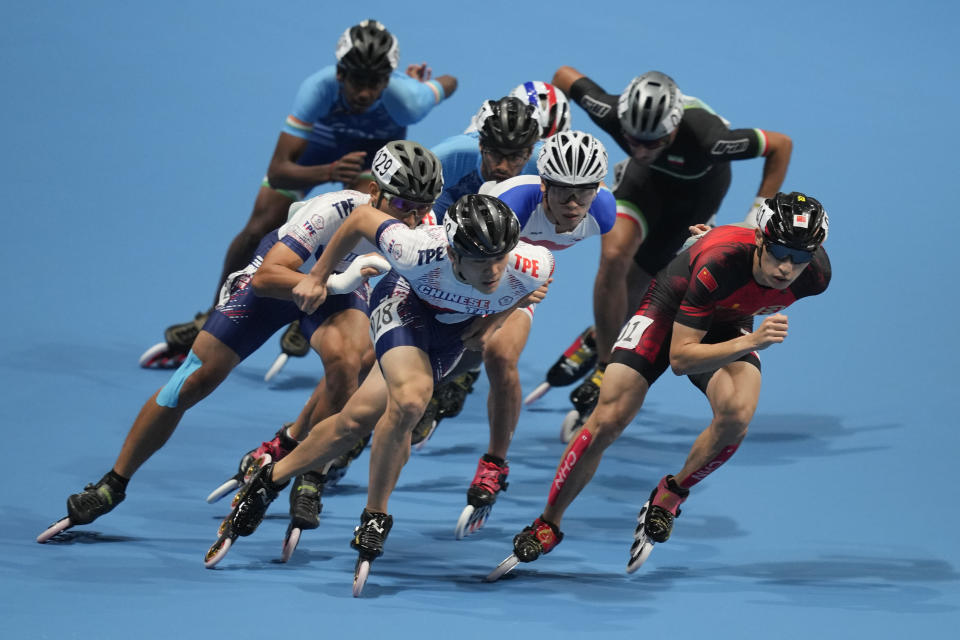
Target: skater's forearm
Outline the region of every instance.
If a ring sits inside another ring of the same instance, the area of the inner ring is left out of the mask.
[[[292,300],[292,289],[306,276],[297,270],[303,263],[299,256],[287,246],[277,243],[268,253],[265,257],[263,263],[254,275],[251,281],[251,286],[256,294],[261,297],[268,297],[286,300]]]
[[[361,239],[366,239],[372,243],[376,243],[376,233],[382,221],[394,219],[371,206],[363,205],[355,209],[347,218],[333,236],[314,266],[310,271],[309,276],[321,282],[325,283],[339,262],[350,253]]]

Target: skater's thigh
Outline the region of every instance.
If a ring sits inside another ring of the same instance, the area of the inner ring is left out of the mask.
[[[649,386],[646,380],[637,370],[626,365],[614,362],[607,366],[601,387],[597,406],[594,412],[593,428],[597,430],[607,432],[615,438],[632,421],[643,404]]]
[[[192,350],[200,360],[202,364],[201,369],[207,377],[217,378],[221,381],[238,365],[241,359],[236,352],[209,332],[201,330],[192,346]]]
[[[311,345],[320,356],[326,369],[336,362],[349,361],[359,364],[367,354],[372,354],[373,347],[369,334],[369,317],[360,309],[346,309],[330,317],[318,327],[310,338]]]
[[[380,367],[387,385],[390,401],[401,410],[416,413],[419,409],[418,419],[433,393],[434,373],[430,358],[424,350],[413,346],[399,346],[386,351],[379,359]]]

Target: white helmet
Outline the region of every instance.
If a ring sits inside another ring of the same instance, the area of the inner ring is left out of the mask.
[[[565,185],[595,185],[604,180],[608,167],[607,153],[602,143],[594,137],[581,131],[559,132],[547,138],[538,156],[537,167],[539,175],[545,180]]]
[[[570,129],[571,114],[568,100],[564,93],[551,84],[540,81],[528,81],[516,87],[509,95],[521,99],[533,106],[537,112],[537,117],[541,126],[541,138],[546,138],[562,131],[566,131]]]
[[[679,125],[683,115],[683,101],[681,92],[672,78],[660,72],[651,71],[633,79],[619,98],[617,112],[622,129],[628,136],[641,140],[654,140],[665,137],[674,131]]]

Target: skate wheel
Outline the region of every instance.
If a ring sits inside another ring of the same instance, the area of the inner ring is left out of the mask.
[[[633,573],[643,565],[652,551],[654,543],[650,541],[645,541],[638,545],[638,540],[631,548],[631,556],[625,571],[629,574]]]
[[[472,518],[475,510],[474,506],[468,504],[462,511],[457,523],[455,530],[455,539],[460,540],[467,536],[470,532],[469,530]]]
[[[515,554],[512,554],[504,560],[489,574],[485,578],[485,582],[494,582],[514,569],[520,561]]]
[[[573,408],[565,417],[562,423],[560,437],[562,442],[566,444],[570,442],[576,434],[576,433],[582,425],[579,411]]]
[[[263,378],[265,382],[269,382],[285,365],[289,357],[287,353],[280,353]]]
[[[239,487],[240,483],[236,477],[229,479],[217,488],[206,497],[206,502],[211,504],[218,501]]]
[[[474,533],[480,529],[485,525],[490,510],[489,506],[478,510],[473,519],[473,522],[469,529],[468,535]]]
[[[289,531],[284,541],[282,549],[281,561],[285,563],[288,562],[298,545],[301,534],[301,529],[297,527],[293,527]]]
[[[218,540],[207,552],[204,559],[204,566],[208,569],[213,569],[226,555],[232,544],[232,539],[229,537],[223,537]]]
[[[355,570],[355,574],[353,584],[353,597],[359,597],[364,587],[369,574],[370,566],[370,560],[358,559]]]
[[[551,386],[549,382],[543,382],[538,386],[524,400],[524,404],[529,405],[541,398],[550,390]]]
[[[37,536],[36,541],[41,544],[45,543],[58,534],[72,527],[73,525],[69,517],[65,517],[50,525],[47,529]]]
[[[431,427],[425,436],[421,441],[414,445],[413,444],[413,448],[416,452],[422,450],[436,429],[438,425],[438,421],[434,419],[432,423]]]
[[[265,466],[273,461],[272,457],[269,453],[265,453],[261,456],[254,459],[244,473],[243,480],[243,484],[249,483],[253,476],[258,472],[261,467]]]
[[[644,521],[650,503],[648,500],[641,509],[637,517],[638,522],[634,534],[634,541],[630,549],[630,557],[626,569],[627,574],[632,573],[639,569],[645,562],[649,556],[655,543],[648,538],[645,532]]]

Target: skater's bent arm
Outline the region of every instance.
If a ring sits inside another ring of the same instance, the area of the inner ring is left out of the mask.
[[[469,326],[461,335],[461,339],[467,349],[481,351],[493,334],[503,326],[508,316],[516,310],[540,303],[545,299],[549,286],[553,281],[552,276],[548,281],[522,298],[510,308],[503,311],[477,318]]]
[[[368,205],[361,205],[355,209],[333,235],[314,266],[310,271],[292,290],[292,299],[301,311],[310,315],[325,301],[327,294],[326,285],[329,277],[339,262],[346,257],[362,238],[375,242],[377,228],[382,222],[393,218]]]
[[[267,170],[268,181],[274,189],[307,189],[316,185],[334,181],[334,175],[337,161],[329,164],[317,165],[300,165],[296,162],[308,145],[307,139],[281,132]]]
[[[712,371],[732,362],[758,348],[751,338],[752,334],[739,336],[730,340],[714,344],[706,344],[700,343],[707,331],[697,329],[675,322],[673,326],[673,332],[670,348],[670,365],[675,375],[687,375]]]
[[[768,149],[766,155],[762,175],[761,183],[756,196],[766,198],[773,197],[780,189],[785,179],[792,152],[792,140],[784,134],[763,130],[767,138]]]
[[[284,244],[278,243],[272,247],[264,258],[262,265],[256,271],[251,281],[251,285],[255,293],[261,297],[268,297],[286,300],[292,300],[292,289],[306,276],[298,270],[304,261],[292,250]]]
[[[376,243],[376,234],[379,227],[383,222],[396,219],[368,205],[362,205],[353,210],[333,236],[314,266],[309,273],[310,278],[325,283],[339,262],[349,254],[361,239],[365,239],[374,244]]]

